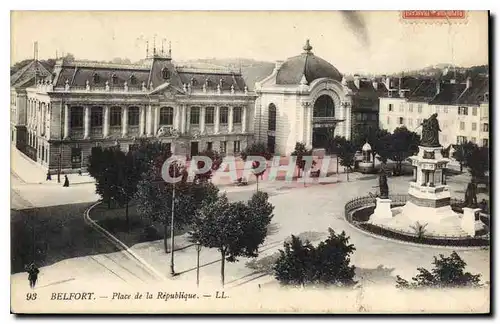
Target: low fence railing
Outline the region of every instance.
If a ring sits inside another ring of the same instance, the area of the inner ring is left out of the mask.
[[[363,196],[361,197],[357,197],[347,202],[345,206],[345,217],[347,221],[359,227],[362,223],[363,227],[368,226],[376,226],[364,222],[353,222],[353,218],[352,216],[354,212],[360,209],[375,207],[376,203],[376,196]],[[393,233],[397,235],[408,236],[419,238],[418,232],[404,231],[391,228],[378,224],[376,225],[380,230]],[[397,207],[405,205],[408,199],[408,195],[397,194],[395,195],[389,195],[388,199],[391,199],[391,208]],[[425,239],[436,240],[462,240],[467,237],[461,237],[442,235],[429,235],[425,234]],[[451,198],[450,204],[454,211],[457,212],[463,213],[463,207],[464,201],[456,198]],[[481,211],[479,215],[489,219],[490,215]],[[482,237],[488,237],[488,235]]]

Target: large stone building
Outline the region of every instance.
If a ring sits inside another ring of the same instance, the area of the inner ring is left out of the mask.
[[[240,72],[223,69],[191,68],[174,66],[170,53],[159,53],[155,50],[142,65],[57,61],[53,73],[33,86],[25,89],[25,101],[15,107],[16,127],[22,125],[26,127],[26,145],[20,145],[21,139],[12,139],[18,146],[40,164],[51,170],[61,169],[65,172],[73,172],[85,167],[93,146],[110,146],[118,143],[125,151],[140,138],[160,138],[162,142],[171,143],[171,149],[177,154],[194,155],[205,149],[213,149],[225,154],[232,154],[244,149],[253,138],[255,95],[248,91]]]
[[[313,54],[311,45],[307,41],[302,54],[290,58],[283,62],[278,61],[272,74],[256,84],[255,91],[258,96],[256,103],[256,122],[255,136],[258,141],[266,143],[271,151],[283,155],[287,155],[293,152],[296,142],[305,143],[308,148],[327,148],[329,139],[337,135],[350,138],[352,129],[356,126],[371,126],[376,127],[378,123],[378,96],[386,91],[384,84],[361,79],[357,74],[349,82],[332,64]]]
[[[453,80],[446,82],[433,79],[420,80],[408,78],[405,83],[398,80],[387,79],[386,84],[393,83],[388,94],[380,98],[380,127],[392,132],[397,127],[405,126],[410,130],[420,133],[422,120],[437,112],[440,125],[440,142],[444,147],[469,141],[473,142],[481,146],[489,146],[489,79],[485,77],[477,77],[473,79],[469,78],[463,83],[457,83]]]

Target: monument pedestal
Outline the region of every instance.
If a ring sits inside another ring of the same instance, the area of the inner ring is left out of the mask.
[[[482,210],[478,208],[472,208],[464,207],[463,210],[463,214],[462,218],[461,223],[462,230],[472,237],[474,237],[476,233],[476,214],[477,214]]]
[[[391,219],[393,216],[391,209],[391,204],[392,200],[390,199],[378,198],[377,196],[376,201],[376,207],[374,211],[374,212],[370,218],[370,221],[382,220],[387,219]]]

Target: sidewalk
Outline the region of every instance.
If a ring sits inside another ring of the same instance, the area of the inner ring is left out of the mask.
[[[25,184],[36,184],[61,185],[64,181],[64,175],[61,173],[61,183],[57,183],[57,174],[52,174],[52,180],[46,182],[46,175],[47,171],[41,166],[18,150],[16,147],[11,146],[11,172]],[[94,179],[88,175],[67,174],[70,184],[94,183]]]

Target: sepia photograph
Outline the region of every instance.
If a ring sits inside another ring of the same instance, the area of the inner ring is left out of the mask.
[[[460,10],[320,11],[41,11],[12,10],[10,19],[10,312],[18,314],[491,314],[491,250],[490,120],[489,11]]]

